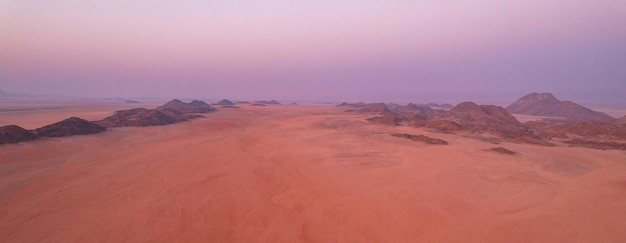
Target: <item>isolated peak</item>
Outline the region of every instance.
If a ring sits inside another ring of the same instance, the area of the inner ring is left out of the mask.
[[[517,100],[506,108],[509,112],[517,114],[523,114],[539,116],[561,117],[571,121],[597,121],[610,123],[615,121],[615,118],[613,118],[604,113],[593,111],[590,109],[570,101],[560,101],[550,93],[531,93]]]
[[[183,104],[185,103],[178,99],[174,99],[170,101],[165,104]]]

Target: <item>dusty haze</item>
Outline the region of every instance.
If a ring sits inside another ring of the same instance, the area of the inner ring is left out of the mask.
[[[218,99],[224,97],[247,100],[268,99],[325,101],[445,102],[456,103],[469,100],[484,103],[495,101],[512,102],[512,98],[532,92],[553,92],[563,99],[589,104],[593,102],[624,102],[626,50],[626,2],[610,0],[534,0],[521,2],[481,1],[317,1],[313,3],[278,1],[245,1],[133,2],[116,0],[103,2],[70,0],[54,1],[8,1],[0,1],[0,89],[10,92],[94,97],[143,96],[173,98],[189,97]]]

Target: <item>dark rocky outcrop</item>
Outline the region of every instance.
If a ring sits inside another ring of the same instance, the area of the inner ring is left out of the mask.
[[[580,147],[584,147],[596,149],[607,150],[611,149],[620,150],[626,150],[626,143],[622,142],[610,141],[596,141],[585,139],[571,139],[573,140],[568,140],[563,142],[572,146]]]
[[[373,104],[368,104],[364,106],[357,111],[361,112],[365,112],[363,113],[370,112],[376,112],[381,113],[387,111],[388,111],[384,103],[371,103]]]
[[[189,103],[185,103],[177,99],[175,99],[161,106],[157,107],[158,110],[171,110],[180,112],[185,113],[207,113],[212,112],[217,110],[208,104],[202,101],[195,100]]]
[[[486,149],[486,151],[495,152],[497,153],[511,155],[516,154],[516,153],[510,150],[503,147],[493,147],[495,148]]]
[[[604,113],[595,111],[570,101],[560,101],[550,93],[531,93],[519,99],[507,107],[507,111],[517,114],[523,114],[539,116],[561,117],[565,118],[570,122],[577,122],[596,121],[608,123],[612,123],[616,121],[616,119]]]
[[[395,133],[391,135],[393,136],[409,139],[414,141],[418,141],[423,142],[427,144],[443,145],[447,145],[448,143],[447,141],[440,139],[433,138],[423,135],[415,135],[403,133]]]
[[[426,105],[417,105],[410,103],[404,106],[395,104],[391,104],[387,105],[387,109],[403,117],[407,118],[407,120],[413,120],[410,118],[415,118],[421,120],[429,119],[433,117],[438,114],[442,114],[444,112],[440,110],[433,109]]]
[[[602,140],[626,140],[626,125],[601,123],[602,122],[583,122],[577,123],[557,124],[535,121],[525,123],[525,125],[531,127],[544,135],[557,138],[569,139],[582,138]]]
[[[381,116],[372,117],[367,119],[369,121],[375,123],[387,125],[397,125],[401,122],[401,118],[400,118],[395,114],[392,112],[388,111],[384,111]]]
[[[450,120],[464,125],[481,126],[507,125],[511,125],[515,126],[521,124],[513,116],[502,107],[491,105],[478,105],[472,102],[463,102],[454,107],[450,110],[437,117],[440,119]]]
[[[443,132],[450,132],[461,131],[462,129],[461,125],[453,121],[445,120],[429,120],[420,123],[416,123],[416,125],[420,127],[424,127],[437,130]]]
[[[41,137],[62,137],[67,136],[80,135],[93,134],[105,131],[107,129],[102,126],[92,122],[76,117],[72,117],[34,130],[35,134]]]
[[[34,140],[38,138],[34,133],[16,125],[9,125],[0,127],[0,144],[12,143],[16,143]]]
[[[184,121],[191,119],[192,117],[187,116],[183,113],[178,111],[166,109],[164,110],[154,109],[136,108],[136,109],[116,111],[114,115],[108,117],[96,123],[102,126],[109,127],[119,127],[132,126],[137,127],[166,125]]]

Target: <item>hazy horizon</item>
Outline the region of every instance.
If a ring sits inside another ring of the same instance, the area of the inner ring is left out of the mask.
[[[0,1],[0,82],[0,89],[8,92],[102,98],[109,97],[142,97],[259,100],[269,99],[286,100],[329,101],[445,102],[452,103],[470,100],[485,103],[509,103],[531,92],[551,92],[561,100],[570,100],[583,104],[623,104],[626,91],[626,32],[621,30],[626,24],[626,2],[606,0],[501,2],[484,0],[480,1],[415,2],[395,1],[322,1],[315,3],[276,1],[185,2],[187,3],[110,1],[102,2],[67,1]]]

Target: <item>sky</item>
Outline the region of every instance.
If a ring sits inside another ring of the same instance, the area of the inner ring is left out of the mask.
[[[558,98],[586,102],[626,102],[626,0],[536,0],[514,1],[488,0],[462,1],[458,0],[314,1],[288,1],[276,0],[254,1],[232,0],[225,1],[41,0],[0,0],[0,89],[11,92],[89,97],[191,97],[209,99],[229,98],[239,100],[269,99],[323,101],[458,102],[466,100],[511,102],[529,92],[553,92]]]

